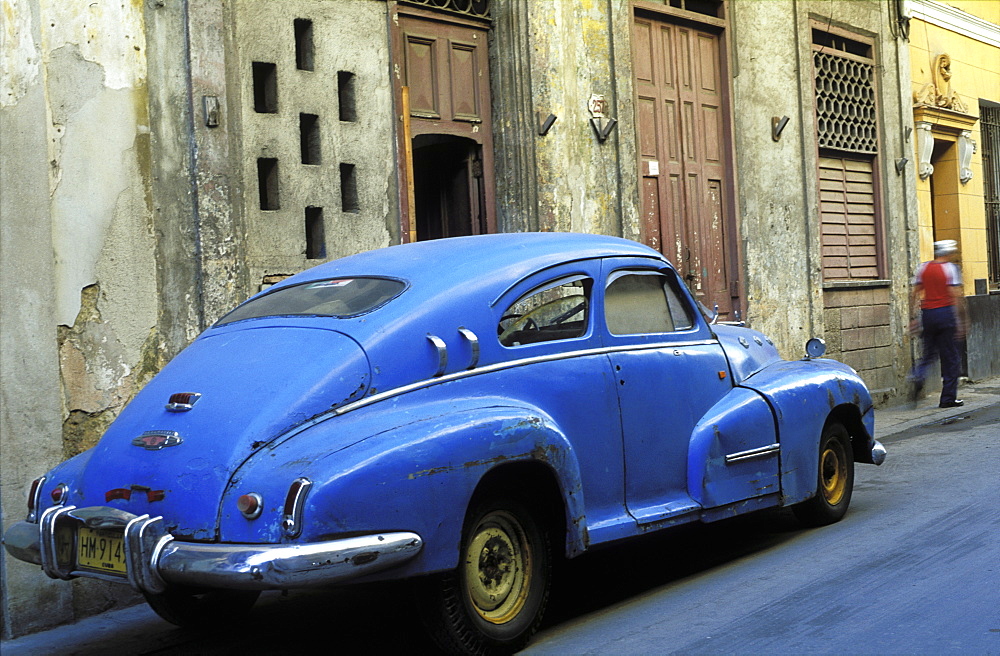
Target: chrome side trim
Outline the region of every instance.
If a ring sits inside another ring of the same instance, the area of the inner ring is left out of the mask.
[[[780,452],[780,444],[774,443],[775,444],[726,455],[724,461],[728,464],[750,460],[758,458],[766,457],[774,453]]]
[[[374,403],[420,389],[468,377],[490,373],[518,367],[579,357],[610,354],[623,352],[640,351],[718,344],[717,340],[709,339],[691,341],[604,347],[552,354],[502,362],[477,368],[448,374],[387,390],[345,405],[331,411],[332,416],[339,416]],[[310,423],[295,428],[296,432],[322,421],[327,415],[323,415]]]
[[[447,345],[442,339],[429,333],[426,336],[436,350],[438,358],[438,367],[433,376],[438,377],[442,375],[446,369],[448,360],[447,353]]]
[[[172,541],[164,545],[156,560],[155,567],[163,579],[172,584],[228,589],[257,590],[315,587],[342,582],[401,564],[415,557],[422,549],[422,538],[413,532],[397,532],[361,536],[318,543],[273,545],[255,544],[215,544]]]
[[[301,477],[294,480],[285,499],[285,513],[281,525],[286,536],[292,538],[296,537],[301,533],[302,527],[302,513],[303,515],[305,497],[309,489],[312,485],[312,481],[306,477]],[[287,508],[291,500],[291,509]],[[288,499],[291,494],[295,495]]]
[[[458,332],[469,341],[472,353],[470,363],[467,369],[474,369],[478,363],[480,355],[480,349],[479,340],[476,334],[472,331],[464,327],[459,327]]]

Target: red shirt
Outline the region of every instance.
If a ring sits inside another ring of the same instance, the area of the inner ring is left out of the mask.
[[[918,269],[914,279],[914,284],[921,284],[923,288],[923,297],[921,303],[921,309],[933,309],[951,306],[955,303],[951,287],[961,284],[960,274],[957,266],[951,262],[942,263],[932,261],[923,263]]]

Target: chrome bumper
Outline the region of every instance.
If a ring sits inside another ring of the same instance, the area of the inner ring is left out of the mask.
[[[171,584],[227,589],[255,590],[315,587],[340,583],[401,564],[417,555],[423,546],[420,536],[411,532],[373,534],[316,543],[296,544],[261,544],[197,543],[178,541],[167,533],[161,517],[137,516],[112,508],[51,507],[42,514],[39,523],[17,522],[3,536],[4,546],[12,557],[39,565],[52,578],[69,579],[81,576],[129,583],[138,591],[154,594],[161,593]],[[128,578],[75,569],[72,562],[60,562],[55,533],[55,527],[66,523],[123,530]]]
[[[884,446],[876,440],[873,440],[873,446],[871,454],[871,462],[876,465],[881,465],[886,458],[887,452]]]

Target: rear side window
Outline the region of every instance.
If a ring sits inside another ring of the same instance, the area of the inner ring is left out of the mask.
[[[506,310],[498,327],[499,341],[506,347],[581,337],[587,332],[589,301],[593,281],[583,275],[560,280],[542,289],[538,289],[522,297]]]
[[[282,288],[254,299],[240,306],[220,319],[216,325],[223,325],[241,320],[271,316],[317,316],[348,317],[366,313],[386,303],[400,294],[405,288],[405,283],[395,279],[359,277],[315,281]]]
[[[623,271],[612,274],[605,292],[605,318],[609,331],[616,335],[626,335],[666,333],[689,329],[693,326],[691,314],[671,281],[661,273],[649,271]]]

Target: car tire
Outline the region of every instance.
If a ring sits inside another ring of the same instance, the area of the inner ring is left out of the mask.
[[[424,618],[435,641],[446,653],[467,654],[509,654],[521,650],[538,628],[548,599],[551,581],[552,557],[549,536],[523,504],[512,501],[493,501],[477,505],[469,514],[463,534],[458,569],[429,578],[424,589],[435,603],[425,605]]]
[[[144,593],[144,597],[151,608],[163,619],[178,626],[187,628],[224,625],[228,622],[238,621],[248,613],[260,595],[260,591],[226,590],[214,590],[202,591],[181,587],[172,587],[160,594]]]
[[[828,525],[839,521],[847,512],[853,492],[854,476],[854,461],[849,434],[842,424],[834,422],[825,426],[820,443],[817,487],[815,495],[806,501],[792,507],[798,520],[805,525],[813,527]]]

